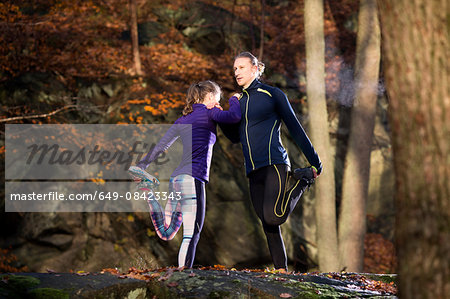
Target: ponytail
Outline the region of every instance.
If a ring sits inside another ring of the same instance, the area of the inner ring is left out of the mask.
[[[212,81],[208,80],[192,84],[188,89],[186,99],[186,104],[183,111],[183,115],[189,115],[193,110],[193,105],[197,103],[203,103],[208,93],[219,94],[222,92],[218,84]]]

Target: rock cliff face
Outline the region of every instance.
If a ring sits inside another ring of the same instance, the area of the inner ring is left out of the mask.
[[[229,49],[231,44],[236,48],[248,49],[252,48],[259,47],[259,36],[253,33],[261,30],[253,24],[243,19],[220,7],[198,1],[189,4],[188,7],[172,9],[165,7],[154,9],[153,13],[158,17],[157,22],[147,22],[138,24],[139,40],[139,45],[144,45],[153,43],[159,34],[168,31],[170,27],[174,27],[189,39],[188,46],[203,54],[212,55],[220,54]],[[122,34],[122,39],[130,39],[130,32],[125,30]],[[255,36],[253,40],[251,36]]]

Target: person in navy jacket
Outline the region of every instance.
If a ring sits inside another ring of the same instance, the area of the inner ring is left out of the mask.
[[[233,143],[241,142],[245,161],[246,172],[249,182],[251,200],[257,215],[261,220],[275,268],[282,271],[287,270],[287,258],[284,244],[281,234],[280,225],[286,221],[288,216],[293,210],[304,191],[322,171],[322,163],[312,144],[298,120],[286,96],[280,89],[270,86],[258,80],[264,69],[264,65],[255,56],[248,52],[242,52],[234,59],[234,73],[237,84],[243,88],[239,101],[242,115],[240,123],[236,125],[222,125],[221,127],[225,134]],[[290,171],[290,162],[287,152],[282,143],[280,135],[281,122],[286,125],[291,135],[311,165],[310,167],[297,169]]]

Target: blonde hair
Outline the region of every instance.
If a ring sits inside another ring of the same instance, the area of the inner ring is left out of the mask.
[[[263,73],[265,68],[265,64],[259,61],[258,60],[254,55],[249,52],[242,52],[236,56],[234,60],[238,59],[239,58],[249,58],[251,62],[252,65],[257,66],[258,70],[258,73],[257,78],[260,78]]]
[[[219,94],[220,96],[221,90],[218,84],[212,81],[208,80],[192,84],[187,90],[186,103],[183,111],[183,115],[189,115],[193,110],[193,105],[197,103],[203,103],[208,93],[213,93],[214,95]]]

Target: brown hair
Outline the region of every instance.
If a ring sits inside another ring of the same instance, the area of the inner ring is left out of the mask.
[[[183,111],[183,115],[187,115],[193,111],[193,104],[198,103],[203,103],[208,93],[219,94],[222,92],[218,84],[212,81],[208,80],[192,84],[188,89],[186,99],[186,104]]]
[[[238,59],[239,58],[249,58],[251,62],[251,64],[257,66],[258,68],[258,74],[257,78],[259,78],[262,74],[263,73],[265,68],[265,64],[259,61],[258,60],[254,55],[249,52],[242,52],[236,56],[234,60]]]

